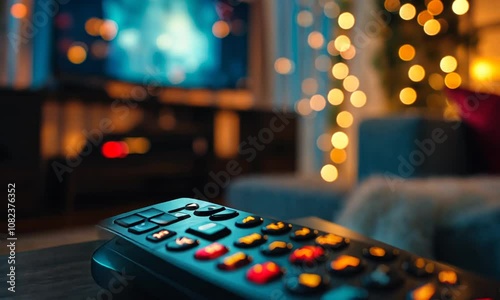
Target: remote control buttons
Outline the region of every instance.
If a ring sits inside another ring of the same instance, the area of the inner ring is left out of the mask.
[[[182,251],[190,249],[199,245],[199,241],[183,236],[178,238],[174,241],[168,243],[166,247],[168,250],[173,251]]]
[[[266,262],[261,264],[257,264],[251,267],[248,271],[246,275],[247,279],[252,282],[258,284],[264,284],[278,278],[282,275],[282,271],[280,267],[276,263],[272,262]]]
[[[216,213],[221,211],[225,209],[223,206],[215,205],[207,205],[194,211],[194,214],[198,216],[209,216]]]
[[[230,234],[232,232],[225,226],[217,223],[209,222],[194,226],[187,229],[187,232],[208,240],[214,241]]]
[[[238,212],[234,210],[228,209],[229,210],[224,210],[210,216],[210,220],[215,221],[220,221],[230,219],[235,217],[239,215],[239,213]]]
[[[363,249],[363,254],[365,257],[380,261],[388,261],[394,259],[398,254],[399,256],[399,250],[395,249],[391,250],[387,250],[383,248],[374,246],[372,247]]]
[[[186,205],[185,205],[184,209],[189,210],[195,210],[199,208],[199,205],[196,203],[190,203]]]
[[[368,299],[369,293],[365,289],[358,287],[347,285],[343,285],[336,288],[324,294],[321,298],[321,300],[341,299],[344,300],[364,300]]]
[[[155,229],[159,227],[158,225],[147,221],[129,228],[128,231],[135,234],[141,234]]]
[[[422,285],[408,293],[407,299],[410,300],[428,300],[435,299],[433,298],[436,293],[437,289],[434,283],[429,283]],[[442,297],[437,297],[440,298]]]
[[[138,215],[148,219],[154,217],[164,214],[164,212],[154,208],[150,208],[150,209],[145,210],[138,213],[137,213]]]
[[[330,269],[331,273],[339,275],[348,275],[357,273],[361,271],[364,267],[364,265],[360,259],[356,257],[348,255],[340,255],[333,260],[330,264]]]
[[[292,226],[292,224],[281,222],[283,221],[279,221],[277,222],[268,224],[262,228],[262,232],[272,235],[278,235],[283,234],[291,230]]]
[[[228,252],[228,248],[221,244],[217,243],[213,243],[203,248],[198,250],[195,254],[195,258],[199,260],[211,260],[219,257],[223,255]]]
[[[397,272],[386,265],[380,265],[370,273],[362,278],[363,285],[369,288],[382,289],[388,288],[392,288],[402,283],[402,279]]]
[[[316,292],[320,291],[324,289],[328,282],[327,278],[315,273],[303,273],[299,275],[287,278],[286,283],[287,288],[294,293],[300,294],[304,294]]]
[[[254,215],[252,216],[248,216],[243,218],[235,223],[236,226],[242,228],[250,228],[255,227],[263,223],[263,218]]]
[[[283,241],[273,241],[267,245],[263,245],[261,248],[261,252],[265,255],[274,256],[276,256],[288,253],[293,247],[292,243],[287,243]]]
[[[317,237],[315,240],[316,244],[321,246],[325,248],[335,249],[335,250],[343,248],[349,244],[350,240],[334,234],[327,234]]]
[[[443,284],[450,285],[454,285],[458,284],[458,277],[456,272],[449,270],[443,270],[445,271],[440,271],[438,275],[438,281]]]
[[[130,227],[138,224],[144,221],[144,218],[140,217],[136,215],[133,215],[129,216],[115,220],[114,222],[119,225],[123,227]]]
[[[300,241],[307,240],[315,238],[318,234],[318,230],[314,230],[306,227],[301,227],[303,228],[294,231],[290,234],[290,238],[294,240]]]
[[[257,246],[262,244],[266,242],[268,238],[267,237],[267,236],[256,233],[254,233],[240,238],[236,241],[234,243],[235,246],[242,248],[249,248]]]
[[[402,267],[406,272],[417,277],[424,277],[430,275],[434,273],[435,267],[434,263],[426,261],[426,260],[422,258],[418,258],[416,259],[408,260],[404,262],[403,261]]]
[[[230,270],[234,270],[247,265],[252,261],[251,257],[242,252],[239,252],[224,258],[217,266],[220,269],[228,271]]]
[[[180,220],[186,219],[190,217],[190,215],[186,213],[180,212],[175,212],[177,213],[173,213],[173,217],[174,216]]]
[[[289,258],[290,262],[293,263],[297,264],[304,263],[312,263],[320,259],[324,256],[324,250],[322,247],[316,246],[312,246],[308,245],[297,249],[293,251]]]
[[[176,233],[176,232],[168,230],[161,230],[159,231],[148,236],[147,235],[147,240],[154,242],[159,242],[164,240],[175,235]]]
[[[180,220],[180,219],[175,216],[171,214],[163,214],[163,215],[150,219],[151,222],[164,226],[174,223]]]

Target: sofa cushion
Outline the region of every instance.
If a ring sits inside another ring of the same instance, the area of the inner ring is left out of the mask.
[[[265,216],[274,217],[280,219],[289,219],[310,216],[315,216],[326,219],[331,219],[332,215],[338,213],[343,206],[344,201],[345,190],[338,187],[334,184],[325,182],[319,178],[303,177],[292,175],[254,176],[242,177],[235,180],[229,187],[226,193],[226,198],[230,206],[246,211]]]

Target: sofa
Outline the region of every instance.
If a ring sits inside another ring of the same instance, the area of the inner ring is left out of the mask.
[[[226,198],[230,206],[258,214],[287,220],[308,216],[315,216],[338,223],[360,233],[415,253],[455,265],[480,274],[500,280],[500,177],[482,175],[485,164],[474,145],[474,137],[463,122],[432,119],[416,115],[368,119],[362,122],[359,127],[357,184],[351,189],[325,182],[318,176],[304,176],[292,174],[241,177],[233,181],[227,189]]]

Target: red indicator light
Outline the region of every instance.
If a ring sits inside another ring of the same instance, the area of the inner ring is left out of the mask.
[[[102,146],[101,151],[103,156],[107,158],[122,158],[126,157],[129,153],[129,150],[127,144],[123,142],[111,141],[107,142],[105,142]]]

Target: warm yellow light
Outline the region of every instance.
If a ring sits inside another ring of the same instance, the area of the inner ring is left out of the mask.
[[[330,159],[335,163],[340,164],[344,162],[347,158],[347,154],[345,150],[343,149],[337,149],[335,148],[331,150],[330,155]]]
[[[314,31],[308,35],[308,43],[311,48],[315,49],[319,49],[323,46],[324,42],[324,38],[322,34],[320,32]]]
[[[124,141],[127,145],[129,149],[129,153],[132,154],[143,154],[147,153],[150,149],[151,145],[149,139],[148,139],[144,137],[137,137],[133,138],[125,138]]]
[[[418,82],[424,79],[425,75],[425,69],[420,65],[414,65],[409,68],[408,75],[411,81]]]
[[[384,8],[388,11],[391,12],[395,12],[400,8],[400,4],[401,5],[399,0],[385,0],[384,4]]]
[[[433,15],[428,12],[430,11],[425,10],[421,12],[420,12],[417,17],[417,22],[418,20],[419,25],[424,26],[424,25],[428,20],[433,19]]]
[[[400,58],[405,61],[411,61],[415,56],[415,48],[411,45],[407,44],[400,46],[398,53]]]
[[[469,5],[468,1],[464,0],[455,0],[452,5],[452,9],[454,13],[458,15],[462,15],[466,13],[469,9]]]
[[[332,18],[337,18],[340,12],[340,8],[337,3],[336,3],[333,1],[328,1],[324,6],[324,14],[329,18],[334,19]]]
[[[347,111],[341,111],[343,112],[339,112],[336,118],[337,123],[339,127],[343,128],[347,128],[351,126],[353,123],[353,117],[351,113]]]
[[[455,89],[459,87],[460,86],[462,81],[460,75],[457,73],[453,72],[446,75],[444,81],[446,86],[451,89]]]
[[[85,29],[88,34],[92,36],[99,36],[100,34],[100,29],[104,21],[98,18],[93,17],[93,18],[88,19],[85,24]]]
[[[407,87],[405,88],[403,88],[400,92],[400,100],[403,104],[407,105],[411,105],[412,104],[416,101],[417,97],[417,93],[416,92],[413,88]]]
[[[28,10],[26,5],[21,3],[16,3],[11,6],[10,12],[13,17],[17,19],[21,19],[27,16]]]
[[[274,67],[277,73],[282,74],[290,74],[293,70],[293,63],[290,59],[283,57],[281,57],[277,59],[274,64]]]
[[[331,58],[327,55],[319,55],[315,60],[315,68],[320,71],[325,72],[329,71],[331,67]]]
[[[343,12],[345,13],[340,14],[338,18],[338,23],[341,28],[346,30],[350,29],[354,26],[355,22],[355,18],[354,17],[351,13],[347,12]]]
[[[219,20],[214,23],[212,27],[212,32],[215,37],[219,38],[223,38],[229,35],[230,31],[230,27],[228,23],[222,20]]]
[[[326,164],[328,165],[323,166],[320,173],[323,180],[324,180],[327,182],[334,182],[338,177],[338,171],[336,167],[330,164]]]
[[[434,73],[430,75],[428,80],[429,82],[429,84],[433,89],[438,91],[442,89],[444,85],[444,81],[443,77],[440,74]]]
[[[343,84],[344,89],[350,92],[353,92],[359,88],[359,80],[356,76],[352,75],[349,75],[344,79]]]
[[[440,22],[434,19],[430,19],[432,20],[428,20],[424,25],[424,31],[427,35],[432,36],[436,35],[440,32],[441,28]]]
[[[334,56],[338,56],[340,53],[335,47],[335,41],[333,40],[331,41],[327,44],[327,50],[330,55]]]
[[[297,16],[297,22],[300,26],[304,27],[308,27],[312,25],[314,20],[313,15],[310,11],[304,10],[303,10],[299,12]]]
[[[333,105],[339,105],[343,102],[344,98],[344,94],[341,89],[335,88],[329,91],[327,98],[328,98],[328,102]]]
[[[324,97],[322,95],[316,94],[311,97],[310,102],[311,109],[315,111],[320,111],[324,109],[326,105],[326,101]]]
[[[446,56],[442,58],[440,62],[440,67],[443,72],[448,73],[455,71],[457,67],[457,61],[455,57],[451,56]]]
[[[341,52],[344,51],[348,50],[351,45],[351,42],[349,38],[345,35],[340,35],[335,39],[334,44],[336,49]]]
[[[317,92],[318,88],[318,83],[316,79],[314,78],[307,78],[303,80],[302,85],[302,89],[303,93],[307,95],[311,95]]]
[[[486,60],[475,60],[472,65],[471,70],[471,74],[474,79],[477,80],[481,81],[490,80],[494,77],[495,71],[495,67],[493,64]]]
[[[366,94],[362,91],[358,90],[353,92],[350,97],[350,101],[353,106],[357,108],[361,108],[362,107],[366,104],[367,100],[367,98]]]
[[[344,149],[348,146],[349,140],[348,135],[343,132],[339,131],[335,133],[334,133],[331,138],[331,142],[334,147],[338,149]]]
[[[416,14],[416,7],[409,3],[406,3],[400,7],[399,13],[400,17],[404,20],[410,20],[414,18]]]
[[[118,32],[118,26],[116,22],[112,20],[106,20],[104,21],[103,21],[100,27],[99,32],[101,36],[104,40],[109,41],[113,40],[116,36]]]
[[[435,15],[433,16],[438,15],[442,13],[444,8],[443,3],[439,0],[431,0],[427,5],[427,10],[428,10],[430,14]]]
[[[356,53],[356,49],[352,44],[347,50],[340,53],[341,57],[345,59],[345,60],[349,60],[355,57]]]
[[[87,56],[87,51],[83,46],[79,45],[73,45],[68,49],[67,56],[69,61],[74,64],[80,64],[84,62],[86,60]]]
[[[316,142],[318,148],[323,151],[330,151],[330,150],[332,147],[329,134],[326,133],[319,136]]]
[[[312,110],[309,103],[309,99],[305,98],[300,100],[299,100],[296,105],[296,110],[300,115],[305,116],[311,114]]]
[[[349,73],[349,69],[347,65],[345,63],[339,62],[340,63],[336,63],[332,68],[332,74],[334,77],[335,78],[341,80],[347,77]]]

